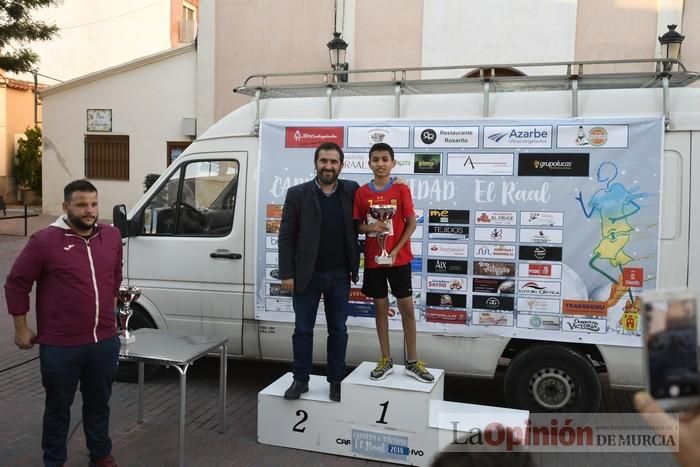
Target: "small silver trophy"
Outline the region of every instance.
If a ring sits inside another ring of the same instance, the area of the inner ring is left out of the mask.
[[[375,257],[376,263],[380,265],[390,265],[393,263],[393,259],[386,250],[386,240],[388,235],[393,235],[393,229],[391,223],[389,226],[390,230],[387,232],[376,233],[378,243],[381,249],[381,254]],[[374,205],[370,207],[370,216],[377,221],[385,222],[390,221],[394,216],[396,212],[396,206],[392,205]]]
[[[119,294],[119,299],[123,304],[122,308],[119,311],[119,317],[122,330],[121,329],[119,337],[122,344],[128,344],[135,341],[135,336],[131,334],[128,328],[128,324],[133,312],[131,306],[131,302],[138,300],[141,294],[141,289],[133,286],[120,286],[118,294]]]

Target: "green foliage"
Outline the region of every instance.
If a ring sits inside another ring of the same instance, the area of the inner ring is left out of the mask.
[[[39,127],[29,128],[25,131],[25,138],[19,140],[17,153],[15,157],[14,174],[16,181],[20,188],[34,190],[36,193],[41,194],[42,184],[42,168],[41,164],[42,158],[42,133]]]
[[[144,193],[153,185],[158,178],[159,178],[160,174],[150,173],[145,176],[143,184],[144,188]]]
[[[29,72],[33,70],[38,60],[38,55],[23,45],[27,43],[40,40],[45,41],[51,39],[58,31],[58,27],[32,18],[33,10],[57,5],[60,0],[0,0],[0,69],[13,72]]]

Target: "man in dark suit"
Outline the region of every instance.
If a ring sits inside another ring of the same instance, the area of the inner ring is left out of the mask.
[[[298,399],[302,393],[307,392],[313,352],[313,330],[320,298],[323,294],[328,333],[327,346],[327,379],[330,384],[329,399],[340,402],[340,383],[345,375],[345,359],[347,343],[347,307],[351,279],[356,283],[358,278],[359,254],[357,242],[357,235],[352,216],[354,195],[359,185],[354,181],[337,179],[343,167],[344,155],[342,150],[336,143],[323,143],[315,150],[314,159],[316,177],[312,180],[290,188],[286,195],[279,235],[279,265],[282,288],[292,292],[295,315],[295,329],[293,337],[293,369],[294,381],[284,395],[285,399],[291,400]]]

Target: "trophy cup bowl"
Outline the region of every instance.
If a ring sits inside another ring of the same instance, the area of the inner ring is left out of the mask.
[[[392,205],[372,205],[369,211],[371,217],[378,221],[384,222],[389,221],[393,218],[396,212],[396,206]],[[393,263],[393,259],[386,250],[386,239],[390,232],[381,232],[376,235],[378,243],[381,249],[381,254],[374,257],[376,262],[378,265],[390,265]]]
[[[118,293],[118,299],[123,303],[122,307],[119,311],[119,318],[121,326],[121,330],[119,334],[120,342],[123,344],[128,344],[135,341],[135,336],[131,334],[128,328],[128,324],[133,312],[131,307],[131,303],[139,298],[141,294],[141,289],[133,286],[120,286]]]

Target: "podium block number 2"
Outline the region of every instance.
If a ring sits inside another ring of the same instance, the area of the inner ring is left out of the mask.
[[[385,401],[384,403],[379,404],[382,409],[381,415],[379,419],[374,423],[383,424],[388,424],[388,423],[385,419],[389,403],[389,401]]]
[[[301,425],[308,420],[308,413],[305,411],[300,409],[296,411],[296,415],[302,418],[293,426],[292,430],[295,432],[301,432],[301,433],[305,432],[306,427]]]

